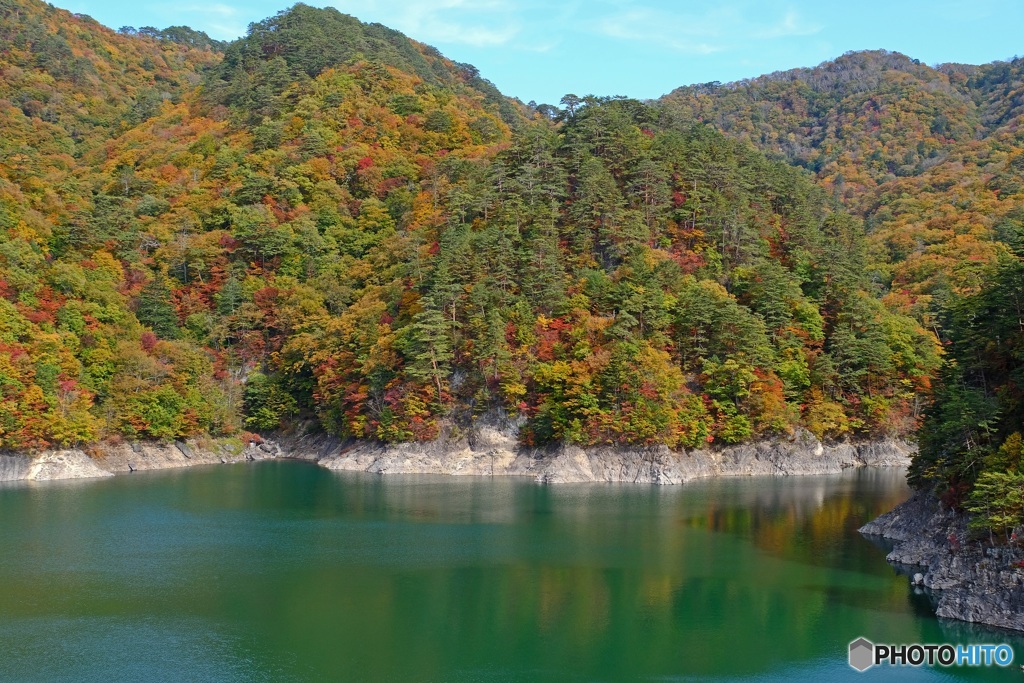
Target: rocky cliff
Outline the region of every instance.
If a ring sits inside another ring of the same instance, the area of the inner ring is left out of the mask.
[[[992,546],[969,538],[967,531],[967,517],[942,508],[936,500],[924,494],[917,495],[859,529],[863,534],[883,537],[893,542],[894,547],[887,558],[898,570],[911,576],[911,582],[924,587],[930,593],[937,616],[1019,630],[1024,630],[1024,568],[1018,565],[1024,561],[1024,551],[1018,546]]]
[[[272,444],[251,444],[242,448],[230,448],[224,445],[189,442],[97,444],[89,447],[88,451],[80,449],[50,450],[31,455],[19,454],[0,454],[0,481],[28,480],[33,481],[106,477],[119,473],[267,459],[281,455],[280,448]]]
[[[722,448],[677,452],[664,447],[650,448],[605,447],[584,449],[570,444],[540,449],[521,448],[511,432],[484,426],[464,436],[425,443],[387,445],[363,442],[347,442],[323,435],[282,435],[278,440],[236,448],[191,442],[167,444],[139,443],[104,444],[84,450],[47,451],[31,457],[24,455],[0,455],[0,481],[98,477],[118,473],[281,457],[311,461],[331,470],[355,470],[376,473],[422,473],[489,476],[529,476],[542,483],[588,482],[625,482],[659,484],[679,484],[702,477],[727,476],[828,474],[859,466],[907,466],[912,447],[901,441],[824,444],[805,431],[790,437]]]
[[[111,476],[111,473],[100,468],[84,451],[77,449],[47,451],[31,457],[24,455],[0,455],[0,481],[21,480],[41,481],[45,480],[85,478]]]
[[[530,476],[543,483],[594,482],[624,482],[662,484],[681,484],[696,478],[724,476],[828,474],[859,466],[906,466],[913,449],[906,443],[893,440],[825,445],[805,431],[791,437],[714,449],[679,452],[663,447],[611,447],[581,448],[570,444],[543,448],[520,447],[513,432],[485,425],[458,439],[447,439],[429,443],[387,445],[362,442],[344,442],[321,435],[282,437],[279,442],[285,456],[311,460],[331,470],[352,470],[379,473],[437,473],[455,475]]]

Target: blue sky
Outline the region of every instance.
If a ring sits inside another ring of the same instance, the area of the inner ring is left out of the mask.
[[[455,61],[472,63],[505,93],[527,101],[556,103],[565,93],[657,97],[681,85],[712,81],[731,81],[798,66],[812,66],[850,50],[883,48],[902,52],[930,64],[945,62],[982,63],[1024,54],[1024,3],[1017,0],[864,0],[856,3],[796,0],[675,0],[572,0],[565,2],[534,0],[335,0],[330,3],[308,0],[307,4],[333,6],[364,21],[380,22],[436,47]],[[90,15],[110,27],[186,24],[223,40],[242,36],[248,24],[276,13],[291,0],[52,0],[60,7]]]

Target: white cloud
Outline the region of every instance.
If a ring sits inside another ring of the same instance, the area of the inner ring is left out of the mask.
[[[324,0],[340,10],[364,21],[378,22],[399,30],[414,39],[441,47],[459,45],[475,48],[500,48],[526,53],[552,52],[574,41],[570,34],[583,34],[665,49],[681,54],[704,55],[740,50],[753,42],[812,35],[824,28],[807,20],[786,0],[764,3],[753,0],[728,0],[716,6],[682,0],[565,0],[553,3],[548,0]],[[159,11],[172,23],[192,23],[218,38],[233,38],[244,34],[252,13],[251,8],[233,4],[237,0],[216,0],[206,5],[199,0],[187,0],[187,5],[161,5]]]
[[[685,13],[655,9],[649,6],[638,6],[627,1],[611,0],[614,10],[591,24],[591,28],[597,33],[614,39],[657,44],[681,53],[708,54],[732,50],[743,46],[751,41],[764,41],[790,37],[813,35],[822,30],[823,26],[807,23],[792,7],[777,18],[765,21],[763,8],[756,12],[748,3],[720,6],[701,13]]]
[[[703,16],[689,16],[665,12],[645,7],[631,9],[601,18],[594,25],[598,33],[615,39],[653,43],[681,52],[695,54],[709,54],[721,51],[724,46],[717,41],[709,41],[720,37],[732,18],[729,10],[711,12]]]
[[[222,3],[212,3],[208,4],[164,5],[156,9],[165,18],[165,24],[181,24],[190,25],[204,31],[212,37],[218,39],[232,40],[245,34],[248,25],[243,12],[239,8]]]
[[[402,31],[414,39],[429,43],[454,44],[464,44],[476,47],[504,46],[518,36],[522,29],[522,24],[517,15],[518,6],[508,0],[386,0],[364,0],[360,2],[335,2],[334,6],[363,20],[377,21]]]
[[[823,26],[815,24],[808,24],[803,21],[796,10],[790,9],[783,18],[783,19],[776,24],[754,33],[754,37],[764,39],[768,39],[814,35],[822,30]]]
[[[233,18],[239,16],[240,12],[238,8],[221,3],[214,3],[210,4],[195,4],[178,6],[177,9],[183,11],[214,15],[226,18]]]
[[[519,42],[514,47],[519,50],[526,52],[543,53],[550,52],[561,45],[561,41],[554,40],[540,42],[528,43]]]

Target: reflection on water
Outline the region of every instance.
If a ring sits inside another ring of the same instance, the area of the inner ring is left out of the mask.
[[[87,485],[6,487],[0,493],[0,639],[13,645],[0,660],[0,680],[228,680],[569,681],[864,678],[845,666],[846,643],[862,635],[878,642],[992,641],[993,631],[950,630],[919,607],[903,578],[885,564],[884,553],[854,531],[907,496],[901,471],[863,470],[827,477],[720,479],[673,488],[632,485],[537,485],[528,480],[332,473],[299,463],[265,463],[120,477]],[[921,669],[902,673],[924,679],[1005,674]]]

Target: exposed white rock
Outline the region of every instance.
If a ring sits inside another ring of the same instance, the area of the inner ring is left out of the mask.
[[[413,473],[529,476],[542,483],[617,482],[679,484],[698,478],[717,476],[778,476],[839,473],[848,468],[866,466],[907,466],[914,448],[901,441],[823,444],[808,432],[799,432],[791,437],[721,448],[677,452],[664,447],[581,447],[569,444],[542,448],[527,448],[519,445],[513,429],[503,430],[487,423],[481,428],[461,437],[416,444],[381,444],[361,442],[345,442],[323,435],[281,437],[280,444],[286,457],[311,460],[329,469],[373,472],[381,474]]]
[[[45,451],[33,457],[17,455],[0,455],[0,481],[19,480],[41,481],[59,479],[70,479],[104,477],[111,476],[111,473],[102,469],[84,452],[78,449],[66,449],[68,450]]]
[[[671,485],[712,476],[778,476],[839,473],[848,468],[864,466],[907,466],[913,448],[900,441],[824,444],[804,430],[790,437],[725,447],[674,452],[666,447],[582,447],[567,444],[542,448],[522,447],[518,440],[518,424],[482,418],[467,432],[424,443],[386,444],[340,440],[323,434],[287,435],[259,444],[251,443],[240,453],[181,441],[170,444],[143,442],[98,445],[87,454],[80,450],[49,451],[32,457],[17,455],[0,456],[0,480],[78,478],[139,471],[284,457],[312,461],[326,468],[388,474],[418,473],[487,476],[528,476],[542,483],[598,482],[625,482]]]

